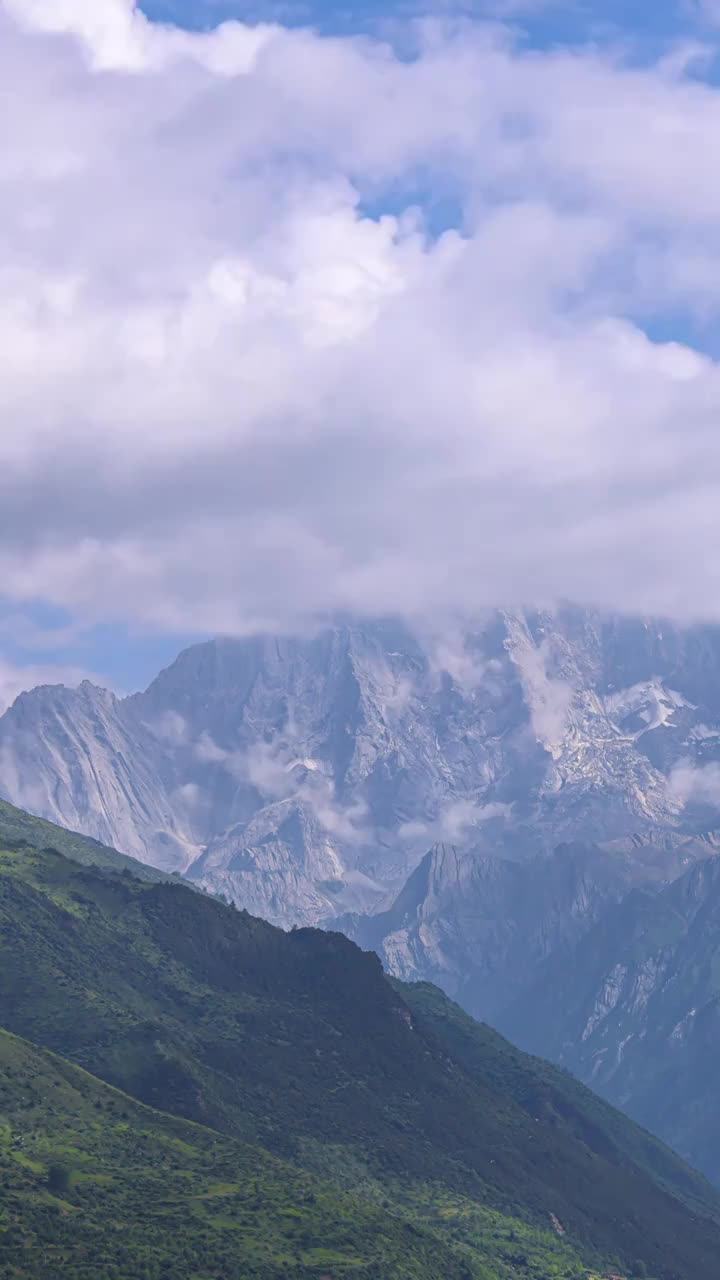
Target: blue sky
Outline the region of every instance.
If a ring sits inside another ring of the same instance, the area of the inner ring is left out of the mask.
[[[128,0],[70,0],[61,13],[51,0],[0,0],[0,73],[18,94],[20,131],[0,143],[17,160],[0,214],[0,363],[1,477],[0,703],[27,683],[89,674],[121,691],[141,687],[186,644],[215,633],[292,625],[336,609],[444,616],[530,593],[688,617],[720,615],[720,564],[711,556],[720,491],[720,374],[720,187],[712,161],[720,128],[716,57],[720,12],[717,1],[511,0],[327,4],[281,0],[275,7],[227,0],[144,0],[145,16],[195,35],[145,27]],[[452,19],[424,38],[412,66],[382,50],[377,37],[401,49],[409,20],[427,13]],[[202,37],[227,20],[281,22],[293,33],[257,43],[251,31]],[[366,34],[364,46],[303,35],[308,25],[322,35]],[[45,98],[22,97],[32,82],[44,85]]]
[[[51,607],[44,601],[25,602],[20,612],[15,602],[0,597],[0,649],[6,662],[17,668],[29,667],[38,674],[37,682],[53,682],[53,666],[71,671],[75,668],[120,693],[145,687],[158,671],[173,661],[180,649],[206,638],[202,633],[182,632],[165,633],[118,623],[85,626],[69,611]]]
[[[456,3],[423,4],[421,0],[398,0],[394,5],[381,0],[359,0],[355,3],[329,4],[321,0],[278,0],[278,5],[228,0],[144,0],[143,9],[154,20],[174,23],[191,29],[204,30],[227,18],[254,21],[276,20],[295,25],[311,24],[322,31],[344,33],[384,27],[390,19],[401,20],[413,12],[458,13],[474,17],[504,17],[523,30],[529,43],[538,48],[591,40],[605,40],[621,36],[632,39],[648,55],[673,40],[687,38],[713,28],[701,1],[696,4],[691,0],[661,0],[657,3],[641,0],[535,0],[502,1],[460,0]]]

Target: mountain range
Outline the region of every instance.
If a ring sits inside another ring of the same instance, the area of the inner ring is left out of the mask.
[[[6,800],[166,871],[177,871],[279,924],[314,924],[347,913],[387,910],[432,845],[474,848],[518,861],[549,853],[560,843],[589,842],[621,860],[629,852],[639,879],[670,876],[707,851],[707,830],[717,818],[716,771],[720,771],[720,632],[708,628],[686,631],[567,608],[553,613],[493,614],[463,633],[416,634],[397,621],[345,622],[311,636],[216,640],[188,649],[143,692],[123,699],[86,682],[77,689],[44,686],[21,695],[0,719],[0,791]]]
[[[345,620],[312,635],[213,640],[187,650],[144,691],[122,699],[93,685],[41,687],[21,695],[0,719],[0,791],[10,802],[141,861],[150,876],[176,875],[283,928],[321,925],[375,951],[396,978],[436,983],[474,1016],[491,1021],[518,1042],[566,1065],[668,1140],[716,1179],[720,1127],[693,1098],[703,1097],[702,1064],[711,1047],[714,969],[712,907],[720,825],[720,629],[600,615],[568,606],[554,611],[487,614],[472,627],[416,631],[394,620]],[[686,892],[703,905],[692,911],[681,903]],[[696,1094],[685,1087],[693,1072],[699,1081]]]

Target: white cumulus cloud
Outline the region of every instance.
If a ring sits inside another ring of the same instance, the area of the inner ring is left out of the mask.
[[[43,598],[84,619],[127,619],[174,628],[229,632],[284,625],[331,610],[398,612],[427,620],[495,605],[571,598],[599,605],[689,617],[720,616],[718,539],[720,370],[712,354],[720,281],[720,175],[710,162],[720,130],[720,91],[678,58],[638,68],[613,49],[527,51],[497,24],[425,22],[409,28],[402,56],[381,41],[230,22],[198,35],[150,23],[130,0],[0,0],[0,76],[9,110],[0,117],[0,583],[17,609]],[[456,224],[438,235],[427,208],[440,198]],[[652,337],[679,314],[687,319],[672,343]],[[707,351],[692,348],[689,333],[705,333]]]

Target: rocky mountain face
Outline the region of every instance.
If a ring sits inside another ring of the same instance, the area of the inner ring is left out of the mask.
[[[130,700],[122,702],[111,693],[85,682],[76,690],[60,686],[40,687],[20,696],[0,720],[0,790],[4,798],[34,814],[112,846],[144,862],[169,870],[187,865],[199,851],[182,810],[182,798],[174,783],[172,761],[159,747],[158,737],[142,717],[133,715]]]
[[[187,650],[143,692],[122,700],[85,682],[79,689],[39,688],[20,696],[0,720],[0,794],[20,806],[166,870],[175,870],[284,926],[382,913],[378,948],[398,971],[444,974],[477,970],[474,912],[491,916],[492,895],[548,907],[528,955],[541,957],[559,919],[592,922],[607,897],[616,898],[627,884],[668,877],[708,851],[699,835],[714,824],[720,797],[720,632],[707,628],[685,631],[646,622],[609,619],[569,608],[554,613],[494,614],[466,633],[417,634],[395,621],[344,622],[313,636],[212,641]],[[552,858],[547,871],[535,869],[559,844],[593,846],[588,864]],[[534,934],[521,913],[509,914],[519,935]],[[527,869],[522,892],[508,860]]]
[[[520,862],[498,857],[479,846],[462,852],[453,846],[440,844],[427,854],[388,910],[374,914],[341,916],[334,924],[364,948],[377,951],[388,971],[407,980],[422,979],[438,984],[473,1015],[494,1023],[527,986],[529,979],[550,956],[566,956],[608,906],[620,902],[637,873],[629,858],[611,856],[597,848],[578,844],[560,845],[553,853]]]
[[[554,956],[499,1021],[526,1047],[551,1055],[666,1139],[716,1181],[720,1180],[720,1136],[717,1112],[717,1064],[720,1047],[720,856],[696,865],[664,889],[654,892],[635,890],[619,906],[605,912],[567,957]]]

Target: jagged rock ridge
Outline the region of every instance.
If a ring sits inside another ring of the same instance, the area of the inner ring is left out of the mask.
[[[632,864],[651,877],[705,852],[694,838],[713,812],[713,767],[720,758],[720,639],[712,628],[683,631],[651,623],[610,619],[570,608],[552,613],[497,614],[461,634],[417,635],[395,621],[345,622],[312,636],[211,641],[188,649],[142,693],[121,700],[85,682],[79,689],[39,688],[21,696],[0,720],[0,793],[18,805],[165,869],[176,869],[277,923],[312,923],[352,913],[387,912],[431,847],[445,843],[472,861],[473,851],[522,862],[549,855],[558,844],[589,843],[621,863],[632,851]],[[465,886],[477,879],[470,866]]]

